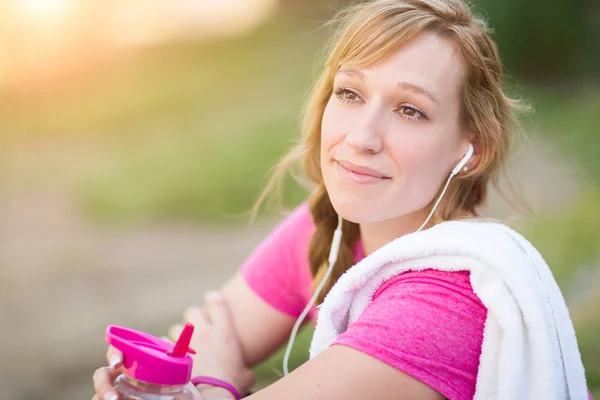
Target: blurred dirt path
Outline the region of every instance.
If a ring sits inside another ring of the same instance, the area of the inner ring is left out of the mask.
[[[85,221],[76,204],[72,189],[77,176],[72,166],[84,166],[99,155],[91,149],[53,143],[37,143],[12,150],[2,161],[0,173],[0,348],[0,398],[20,400],[37,399],[87,399],[92,395],[91,377],[93,370],[104,361],[104,330],[108,324],[122,324],[163,335],[169,325],[178,321],[184,308],[190,304],[200,302],[206,290],[219,287],[237,268],[276,222],[263,221],[251,228],[242,227],[217,229],[185,224],[156,224],[126,228],[94,226]],[[535,210],[558,210],[578,195],[577,172],[567,163],[563,162],[551,146],[538,142],[515,161],[515,172],[524,184],[526,196]],[[506,215],[508,209],[498,201],[491,201],[490,212],[494,215]]]
[[[104,330],[108,324],[121,324],[164,335],[168,326],[179,321],[182,312],[188,305],[201,302],[204,291],[220,287],[234,272],[275,222],[262,221],[252,228],[243,227],[219,229],[172,223],[128,227],[93,226],[85,220],[78,209],[71,189],[76,173],[70,172],[71,165],[84,166],[89,155],[86,149],[36,143],[14,151],[2,159],[0,174],[0,337],[0,399],[84,399],[92,396],[91,375],[93,370],[104,362]]]

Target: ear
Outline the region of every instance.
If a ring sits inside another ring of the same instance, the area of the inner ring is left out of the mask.
[[[468,140],[466,140],[465,149],[470,142],[474,148],[473,154],[467,163],[465,167],[469,170],[471,170],[479,164],[482,154],[482,145],[479,136],[473,133],[469,132],[467,136]]]

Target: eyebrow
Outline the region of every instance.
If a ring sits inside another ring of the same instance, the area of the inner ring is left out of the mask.
[[[431,100],[437,105],[439,105],[438,99],[434,96],[432,92],[427,89],[409,82],[405,81],[397,82],[397,87],[406,90],[412,91],[423,95],[427,97]],[[358,79],[363,81],[365,80],[365,76],[363,72],[355,69],[341,69],[336,72],[336,74],[344,74]]]

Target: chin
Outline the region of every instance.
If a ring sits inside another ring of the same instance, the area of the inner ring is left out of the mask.
[[[333,207],[338,215],[339,215],[345,220],[359,224],[368,224],[378,222],[385,219],[375,211],[382,208],[375,203],[365,201],[361,199],[352,198],[346,195],[340,194],[336,195],[334,194],[330,194],[330,198]]]

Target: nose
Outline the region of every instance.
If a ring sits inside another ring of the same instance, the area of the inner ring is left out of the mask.
[[[382,149],[383,146],[382,135],[385,123],[385,116],[375,107],[358,111],[363,114],[355,120],[357,122],[347,134],[344,141],[358,152],[365,152],[375,154],[379,153]]]

